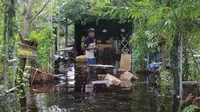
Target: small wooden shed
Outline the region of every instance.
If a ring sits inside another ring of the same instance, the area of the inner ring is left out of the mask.
[[[94,20],[89,22],[85,24],[75,23],[75,46],[76,50],[78,53],[78,55],[80,55],[84,54],[83,46],[85,38],[88,36],[88,32],[87,32],[89,28],[94,28],[95,30],[96,35],[95,36],[97,44],[101,49],[109,47],[113,49],[117,54],[126,53],[130,53],[129,44],[128,44],[130,37],[132,34],[132,22],[126,22],[120,23],[120,20],[116,19],[99,19],[98,21]]]

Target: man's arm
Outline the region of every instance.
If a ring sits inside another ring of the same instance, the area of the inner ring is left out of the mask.
[[[89,44],[90,44],[86,39],[84,45],[85,50],[92,50],[97,48],[95,47],[93,47],[89,48]]]

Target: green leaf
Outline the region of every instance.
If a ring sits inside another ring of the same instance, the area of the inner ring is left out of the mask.
[[[117,10],[113,11],[112,15],[111,13],[111,18],[116,18],[117,15],[120,11],[120,9],[115,9]]]
[[[195,112],[195,109],[199,109],[200,108],[194,105],[191,105],[187,107],[182,111],[185,112]]]

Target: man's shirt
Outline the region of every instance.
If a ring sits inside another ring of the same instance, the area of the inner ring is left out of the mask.
[[[92,39],[92,38],[88,36],[85,40],[84,44],[86,51],[85,50],[86,54],[86,58],[92,59],[95,58],[94,53],[95,52],[94,49],[88,50],[86,49],[89,48],[93,48],[95,45],[94,39]]]

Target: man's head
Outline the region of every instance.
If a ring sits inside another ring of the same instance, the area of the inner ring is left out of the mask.
[[[94,28],[90,28],[89,30],[88,28],[88,35],[92,38],[94,38],[95,34],[95,32]]]

